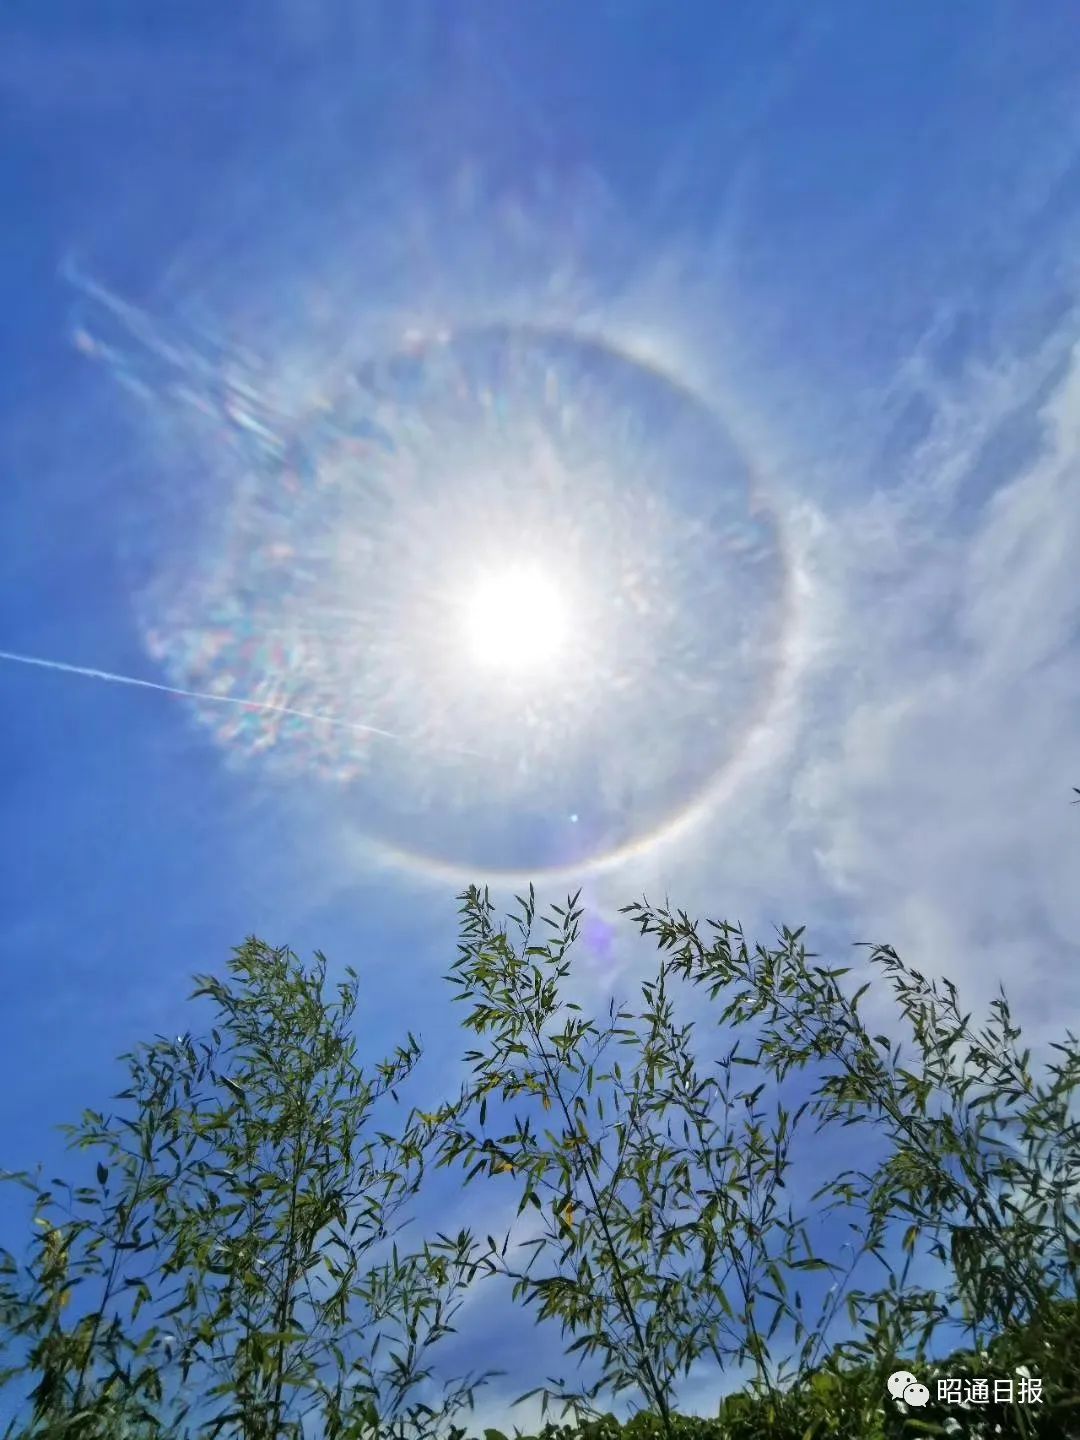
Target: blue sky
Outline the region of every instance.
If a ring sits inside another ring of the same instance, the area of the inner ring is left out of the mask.
[[[108,1092],[111,1058],[142,1035],[184,1027],[189,974],[216,967],[249,931],[365,969],[373,1034],[421,1029],[442,1066],[456,1050],[435,981],[451,959],[456,882],[493,833],[523,867],[559,860],[552,898],[579,878],[600,915],[643,890],[760,927],[807,923],[819,949],[871,937],[984,996],[1002,978],[1037,1036],[1077,1015],[1080,894],[1075,884],[1078,664],[1078,292],[1080,32],[1069,4],[502,4],[261,0],[256,4],[39,3],[7,6],[0,24],[0,208],[5,216],[0,343],[0,649],[191,689],[219,673],[186,651],[218,584],[235,630],[258,574],[220,556],[267,520],[270,461],[256,431],[176,402],[179,382],[201,398],[256,393],[276,432],[306,436],[323,394],[340,439],[345,378],[417,336],[510,332],[491,365],[536,365],[535,329],[563,337],[551,366],[592,398],[584,420],[608,436],[610,533],[639,533],[636,484],[658,487],[657,551],[680,601],[667,641],[718,629],[737,592],[690,604],[719,519],[708,477],[645,467],[649,425],[689,393],[682,438],[715,421],[734,455],[724,483],[765,497],[770,559],[739,589],[748,715],[723,713],[720,670],[695,692],[672,661],[665,734],[703,735],[700,770],[676,773],[650,729],[648,650],[626,661],[627,704],[614,706],[620,659],[602,651],[603,613],[580,625],[610,683],[571,728],[536,721],[534,765],[565,764],[574,781],[547,811],[503,744],[517,722],[494,689],[478,734],[497,757],[483,814],[472,760],[447,758],[468,731],[470,690],[428,650],[408,675],[379,640],[428,569],[422,545],[449,485],[430,465],[455,418],[444,382],[421,362],[420,401],[394,376],[374,386],[398,429],[390,537],[412,556],[397,590],[376,570],[343,601],[334,641],[371,660],[348,706],[320,649],[311,693],[347,723],[390,713],[408,732],[405,746],[359,748],[365,778],[315,780],[304,766],[354,749],[287,736],[256,756],[245,734],[215,739],[205,705],[76,675],[0,662],[1,1142],[10,1167],[58,1157],[50,1127]],[[484,431],[464,493],[520,519],[548,482],[519,476]],[[366,499],[340,519],[317,502],[277,520],[326,562],[331,534],[383,535]],[[574,554],[596,593],[610,594],[595,515],[582,509]],[[605,867],[584,864],[705,794],[689,821]],[[632,979],[639,955],[619,941],[591,947],[596,986]],[[223,499],[253,473],[256,520],[222,520]],[[244,661],[243,682],[288,678],[289,656]],[[774,602],[784,627],[767,679],[758,663]],[[531,424],[525,401],[506,383],[513,425]],[[402,500],[406,462],[420,472],[412,510]],[[635,790],[624,776],[646,754],[652,767]],[[620,430],[632,403],[646,435]]]

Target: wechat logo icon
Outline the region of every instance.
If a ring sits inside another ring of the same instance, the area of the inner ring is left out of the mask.
[[[915,1375],[907,1371],[897,1371],[890,1375],[887,1382],[887,1388],[894,1401],[915,1408],[921,1408],[928,1403],[930,1396],[929,1389],[918,1381]]]

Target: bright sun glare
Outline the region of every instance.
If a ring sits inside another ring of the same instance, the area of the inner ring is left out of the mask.
[[[535,669],[554,658],[564,646],[568,635],[569,619],[565,599],[552,579],[536,567],[520,566],[484,576],[473,588],[465,608],[465,635],[473,660],[485,668],[502,673],[520,674]]]

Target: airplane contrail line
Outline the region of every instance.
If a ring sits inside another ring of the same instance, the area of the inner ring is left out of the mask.
[[[34,667],[60,673],[96,679],[110,683],[149,690],[191,700],[234,706],[253,711],[289,716],[403,743],[404,737],[376,726],[337,718],[288,706],[228,695],[186,689],[151,680],[16,652],[0,650],[0,661]]]

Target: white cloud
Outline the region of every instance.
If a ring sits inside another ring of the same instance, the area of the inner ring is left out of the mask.
[[[1080,452],[1080,352],[1070,353],[1070,310],[1063,310],[1059,326],[1030,351],[971,363],[955,381],[934,374],[929,336],[897,384],[921,386],[932,407],[926,434],[869,493],[852,479],[848,503],[789,510],[800,531],[814,611],[801,685],[787,731],[763,768],[692,838],[606,879],[599,893],[611,904],[647,890],[649,898],[737,921],[765,941],[774,923],[807,924],[813,949],[863,940],[891,943],[916,968],[957,981],[966,1000],[983,1005],[1002,981],[1031,1038],[1055,1038],[1080,1010],[1080,892],[1074,880],[1080,855],[1080,811],[1067,803],[1080,776],[1075,719],[1080,712],[1080,512],[1075,489]],[[1004,421],[1018,417],[1040,441],[1002,466],[992,447]],[[652,962],[630,946],[619,947],[629,971]],[[974,511],[966,496],[982,492]]]
[[[1042,453],[989,500],[968,536],[949,526],[950,477],[969,465],[979,416],[946,420],[953,437],[921,495],[881,492],[834,514],[821,526],[807,558],[825,614],[791,750],[676,857],[653,858],[640,882],[654,889],[658,875],[671,884],[676,903],[755,923],[783,920],[821,928],[894,944],[914,965],[956,979],[974,1000],[984,1000],[1002,979],[1022,1016],[1059,1025],[1078,1002],[1075,937],[1080,931],[1080,896],[1074,882],[1080,836],[1080,817],[1067,803],[1078,774],[1075,728],[1080,699],[1080,585],[1076,580],[1080,511],[1075,501],[1080,371],[1075,362],[1040,411],[1046,440]],[[983,394],[982,418],[1001,404],[995,376]]]

